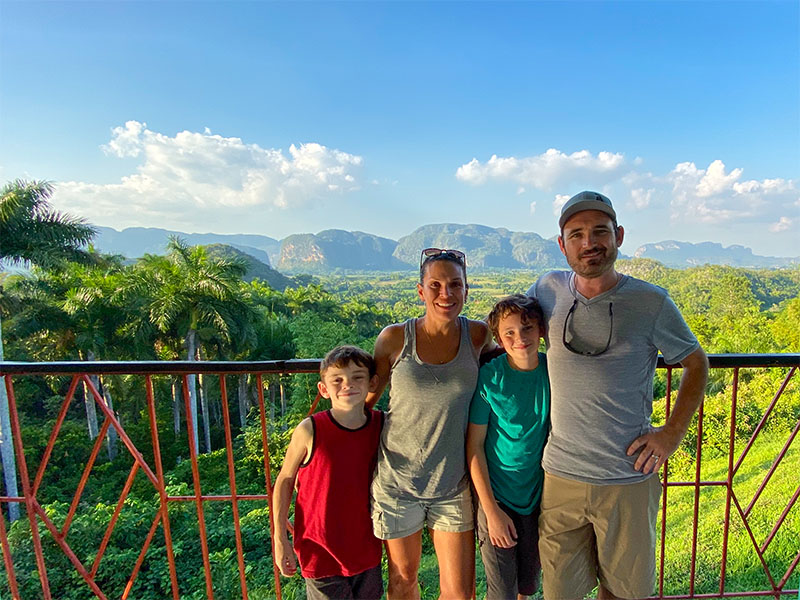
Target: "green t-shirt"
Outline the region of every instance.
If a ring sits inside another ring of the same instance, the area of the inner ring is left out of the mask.
[[[511,368],[505,353],[484,365],[480,370],[477,387],[470,406],[469,421],[474,424],[487,426],[485,450],[490,481],[495,498],[519,514],[531,514],[540,501],[543,478],[541,459],[549,428],[550,393],[545,354],[539,353],[539,366],[532,371],[521,371]]]

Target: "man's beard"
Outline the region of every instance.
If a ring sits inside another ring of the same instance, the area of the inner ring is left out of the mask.
[[[597,247],[579,253],[577,258],[572,258],[567,254],[567,262],[574,272],[580,276],[589,279],[599,277],[613,268],[618,252],[616,246],[602,248]],[[583,255],[600,249],[602,252],[587,260],[579,257]]]

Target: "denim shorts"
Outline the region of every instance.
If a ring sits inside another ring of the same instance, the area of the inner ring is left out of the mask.
[[[383,540],[402,538],[421,530],[425,526],[435,531],[462,533],[474,529],[472,496],[469,486],[449,496],[433,500],[401,498],[381,491],[373,491],[372,502],[372,510],[373,530],[376,537]]]

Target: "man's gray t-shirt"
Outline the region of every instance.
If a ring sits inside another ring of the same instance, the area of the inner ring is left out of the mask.
[[[528,291],[528,295],[537,298],[543,309],[547,326],[547,358],[551,389],[551,430],[542,461],[545,471],[559,476],[594,484],[635,483],[650,477],[632,468],[637,456],[626,457],[626,450],[632,441],[649,430],[653,395],[653,379],[659,350],[668,364],[677,363],[699,348],[699,344],[665,290],[635,278],[622,275],[616,286],[601,295],[588,299],[576,291],[573,272],[551,272],[542,276]],[[580,352],[596,354],[608,346],[607,350],[596,356],[588,356],[569,351],[563,342],[565,332],[568,344]]]

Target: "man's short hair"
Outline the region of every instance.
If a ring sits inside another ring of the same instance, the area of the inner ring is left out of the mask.
[[[541,327],[544,325],[544,316],[543,311],[538,301],[534,298],[521,294],[514,294],[501,299],[495,304],[487,318],[487,323],[495,339],[499,342],[500,340],[499,331],[500,321],[510,314],[520,314],[523,323],[532,322]]]
[[[376,374],[376,365],[373,356],[364,350],[355,346],[349,345],[341,345],[333,349],[327,353],[321,362],[320,367],[320,377],[323,378],[327,370],[332,367],[343,368],[353,363],[365,368],[369,371],[370,378]]]

